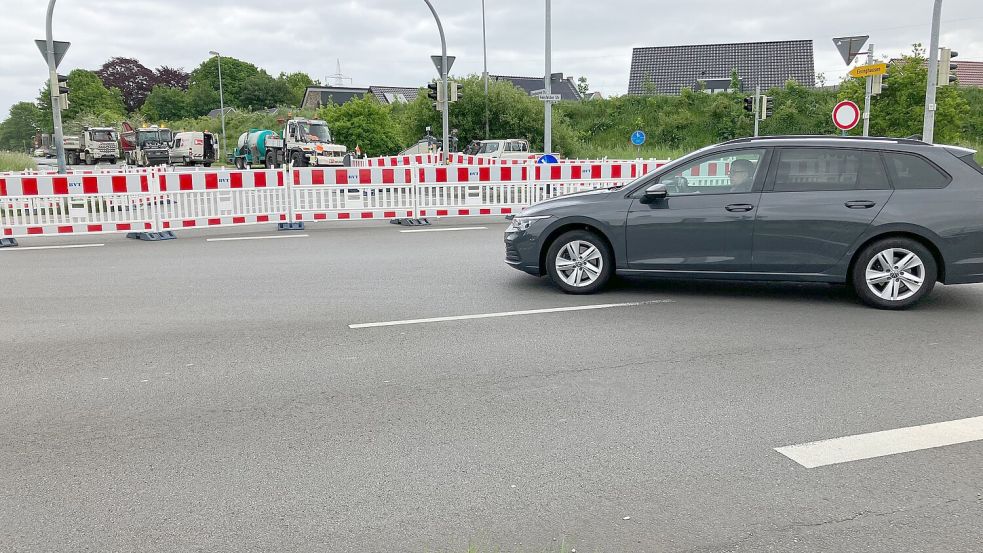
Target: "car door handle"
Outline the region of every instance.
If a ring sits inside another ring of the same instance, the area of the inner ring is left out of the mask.
[[[872,201],[849,201],[844,204],[847,208],[854,209],[868,209],[873,207],[877,204]]]
[[[748,204],[730,204],[725,207],[726,210],[730,212],[746,212],[750,211],[754,209],[754,205]]]

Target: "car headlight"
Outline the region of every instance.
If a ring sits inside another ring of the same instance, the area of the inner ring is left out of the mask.
[[[511,223],[506,232],[521,232],[527,230],[536,221],[550,218],[552,216],[546,215],[542,216],[517,216],[512,219]]]

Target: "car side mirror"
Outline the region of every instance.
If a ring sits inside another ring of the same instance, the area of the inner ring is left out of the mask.
[[[665,183],[657,183],[646,188],[643,199],[647,202],[652,202],[664,199],[668,196],[668,190]]]

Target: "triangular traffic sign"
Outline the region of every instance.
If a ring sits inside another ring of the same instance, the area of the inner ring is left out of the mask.
[[[442,69],[442,55],[432,55],[431,58],[438,73],[441,73]],[[448,74],[449,74],[456,58],[455,56],[447,56],[447,70]]]
[[[870,36],[853,36],[851,37],[846,37],[834,38],[833,41],[847,65],[851,65],[855,58],[866,43]]]
[[[56,69],[60,64],[66,53],[71,43],[69,42],[53,41],[53,45],[55,62]],[[46,40],[34,40],[47,64],[47,44]]]

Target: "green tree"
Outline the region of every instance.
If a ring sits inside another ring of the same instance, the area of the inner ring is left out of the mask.
[[[187,117],[191,114],[189,106],[189,94],[176,88],[161,86],[155,86],[144,102],[140,112],[147,121],[175,120]]]
[[[187,91],[187,107],[188,111],[192,117],[198,117],[206,115],[211,111],[220,107],[220,96],[219,91],[209,88],[207,84],[192,84]],[[226,100],[226,108],[230,105]]]
[[[262,71],[249,77],[244,81],[237,105],[251,111],[274,107],[288,103],[291,96],[291,89],[285,81],[273,79],[267,72]]]
[[[229,57],[221,57],[222,90],[226,106],[233,106],[237,108],[244,108],[248,105],[241,101],[248,79],[261,73],[259,68],[253,64]],[[217,99],[219,90],[219,61],[217,57],[210,57],[191,72],[189,80],[189,87],[198,87],[214,91]]]
[[[576,87],[580,95],[585,97],[590,91],[590,87],[587,78],[584,76],[580,76],[577,81]]]
[[[0,150],[23,151],[32,144],[36,135],[42,127],[41,123],[42,113],[35,104],[28,102],[19,102],[10,108],[9,115],[0,125]]]
[[[290,95],[287,102],[290,106],[301,107],[305,93],[308,87],[314,86],[318,83],[305,73],[301,72],[296,72],[290,74],[282,73],[278,76],[277,80],[285,83],[290,90]]]
[[[373,96],[367,95],[362,98],[355,98],[341,105],[331,104],[318,110],[316,117],[324,119],[328,123],[335,141],[345,145],[352,151],[358,145],[366,155],[374,156],[394,154],[398,152],[401,146],[398,127],[390,106],[383,105]]]

